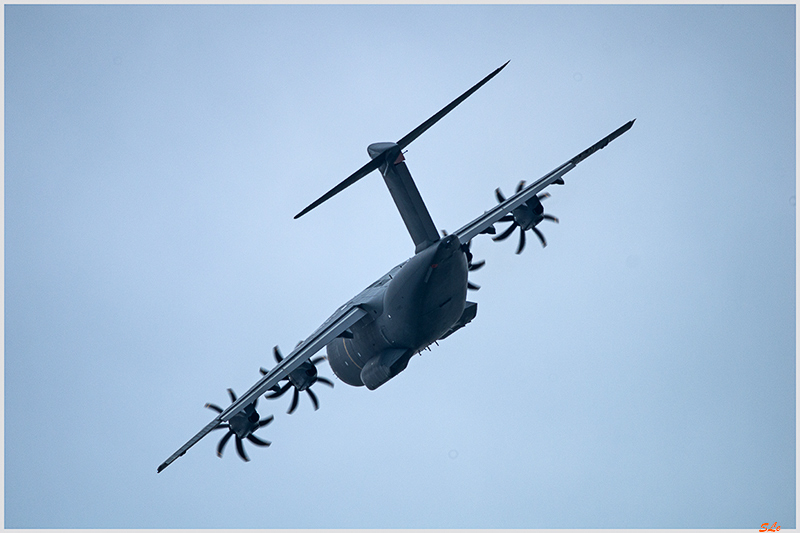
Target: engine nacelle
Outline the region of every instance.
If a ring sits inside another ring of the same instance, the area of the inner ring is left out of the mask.
[[[527,230],[539,224],[544,218],[544,209],[539,197],[533,195],[533,197],[515,209],[514,209],[512,213],[514,220],[523,230]]]
[[[289,380],[298,391],[302,391],[306,390],[317,381],[317,375],[318,373],[315,364],[308,361],[303,363],[288,375]]]

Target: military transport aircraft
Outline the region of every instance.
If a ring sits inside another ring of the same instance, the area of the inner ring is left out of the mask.
[[[520,232],[517,254],[525,247],[525,232],[531,229],[545,246],[547,242],[536,226],[543,220],[558,221],[545,213],[540,201],[550,195],[541,191],[553,184],[564,184],[564,176],[578,164],[630,129],[634,121],[630,121],[531,184],[520,183],[515,193],[507,198],[497,189],[498,204],[451,234],[439,234],[404,161],[404,148],[506,67],[506,62],[415,129],[397,141],[371,144],[366,150],[372,160],[293,217],[302,216],[373,171],[379,169],[415,245],[415,255],[391,270],[339,308],[315,331],[284,358],[276,346],[273,351],[277,364],[271,370],[261,369],[262,377],[240,397],[228,388],[232,403],[226,408],[205,404],[218,415],[157,468],[159,473],[205,436],[216,429],[228,429],[216,447],[219,456],[230,438],[235,437],[237,452],[243,460],[249,460],[242,445],[245,439],[258,446],[269,446],[271,442],[255,437],[254,432],[272,421],[272,415],[262,420],[256,410],[258,397],[275,398],[294,389],[289,414],[297,407],[300,392],[306,391],[316,410],[319,401],[309,387],[318,382],[332,386],[330,381],[317,375],[316,364],[325,358],[312,356],[325,346],[329,364],[335,375],[346,384],[374,390],[403,371],[412,357],[436,341],[446,338],[475,318],[478,304],[466,300],[467,290],[479,288],[468,281],[468,272],[483,266],[483,261],[472,263],[471,240],[479,234],[495,234],[494,240],[504,240],[518,227]],[[511,222],[502,234],[496,235],[495,223]]]

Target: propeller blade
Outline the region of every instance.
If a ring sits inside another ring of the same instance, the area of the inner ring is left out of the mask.
[[[447,114],[500,72],[508,63],[508,61],[480,81],[438,112],[405,136],[396,142],[401,150],[404,148]]]
[[[525,180],[521,180],[518,185],[516,191],[517,193],[521,191],[525,186]]]
[[[550,193],[546,192],[543,193],[538,195],[537,197],[540,201],[548,198],[551,196]]]
[[[542,244],[543,247],[546,247],[546,241],[543,234],[541,232],[538,228],[534,227],[532,229],[536,234],[540,240]]]
[[[211,403],[207,403],[206,402],[205,407],[213,410],[217,412],[218,413],[222,413],[223,411],[223,409],[216,405]]]
[[[271,399],[277,398],[281,396],[286,392],[292,387],[291,382],[287,382],[285,385],[276,391],[270,394],[266,395],[265,394],[266,398]]]
[[[258,438],[251,434],[246,437],[249,441],[258,446],[267,447],[271,445],[271,441],[265,441]]]
[[[334,187],[322,196],[313,202],[293,217],[297,219],[356,182],[381,166],[384,161],[384,157],[375,157],[343,181]]]
[[[559,222],[558,218],[548,214],[542,214],[543,218],[551,221],[556,223],[560,223]]]
[[[316,366],[317,363],[319,362],[327,359],[326,356],[319,356],[310,360],[310,363]]]
[[[513,215],[509,214],[505,215],[500,219],[499,218],[498,222],[514,222],[515,219],[514,219]]]
[[[227,434],[223,436],[219,443],[217,447],[217,454],[221,459],[223,452],[224,448],[230,437],[234,435],[233,431],[229,430]]]
[[[504,202],[506,199],[499,187],[495,189],[495,194],[498,201],[500,203]]]
[[[262,375],[266,375],[268,372],[268,370],[262,367],[260,367],[260,372]]]
[[[298,404],[299,396],[299,392],[295,387],[292,402],[288,411],[287,412],[288,414],[292,414],[296,408]]]
[[[328,379],[324,377],[317,377],[317,382],[325,384],[331,387],[334,387],[334,383],[332,382]]]
[[[471,290],[479,290],[480,288],[480,286],[471,282],[468,281],[467,288]]]
[[[468,268],[469,271],[474,271],[478,270],[484,266],[485,264],[485,260],[481,260],[476,263],[471,263]]]
[[[471,241],[466,245],[462,245],[461,248],[464,253],[465,253],[467,261],[468,266],[472,264],[473,256],[473,255],[470,250],[470,245]]]
[[[273,349],[273,353],[276,360],[279,364],[281,362],[283,358],[278,347],[276,345]]]
[[[314,406],[314,409],[317,410],[319,409],[319,404],[318,400],[316,396],[310,388],[309,389],[305,389],[310,398]]]
[[[252,436],[252,432],[271,423],[273,419],[272,415],[264,419],[259,419],[256,409],[258,399],[256,398],[252,403],[245,407],[244,412],[238,414],[233,417],[236,421],[237,431],[234,430],[230,422],[217,422],[214,427],[210,427],[210,432],[224,427],[227,431],[217,444],[216,451],[218,457],[222,458],[225,447],[232,436],[236,436],[236,447],[238,455],[245,461],[250,461],[244,449],[243,440],[237,432],[238,431],[247,433],[246,437],[258,446],[269,446],[271,443]],[[220,414],[224,412],[217,404],[207,403],[206,407],[218,412]],[[233,390],[229,388],[228,392],[233,402],[237,402],[237,397]],[[246,426],[238,427],[242,423],[247,424]]]
[[[493,241],[500,241],[504,240],[510,236],[514,230],[515,228],[519,226],[514,222],[501,234],[492,238]]]
[[[521,252],[524,248],[526,242],[525,231],[521,229],[520,234],[519,244],[517,249],[516,254],[520,254]]]
[[[239,455],[245,462],[249,462],[249,458],[245,452],[242,439],[237,436],[236,439],[236,448]]]

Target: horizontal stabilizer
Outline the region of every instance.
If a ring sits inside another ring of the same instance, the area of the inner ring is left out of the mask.
[[[500,72],[510,61],[508,61],[491,73],[437,113],[398,141],[397,144],[401,150],[409,144],[442,118],[476,91]]]
[[[409,144],[437,122],[501,71],[510,62],[508,61],[498,68],[453,101],[398,141],[394,149],[388,150],[377,156],[354,173],[293,217],[297,219],[378,168],[385,162],[387,157],[394,154],[396,158],[398,153]]]
[[[382,157],[376,157],[350,176],[294,216],[294,219],[297,219],[327,200],[378,168],[384,162]]]

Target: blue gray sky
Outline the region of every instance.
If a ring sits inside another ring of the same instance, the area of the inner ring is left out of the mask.
[[[5,5],[5,528],[758,528],[764,521],[796,528],[796,183],[795,6],[41,6]],[[488,265],[470,278],[481,286],[475,322],[410,362],[406,371],[376,391],[348,387],[320,388],[321,409],[315,413],[306,397],[290,417],[287,398],[259,403],[261,415],[275,414],[275,422],[262,431],[271,449],[248,448],[252,462],[242,463],[231,445],[219,460],[213,433],[158,476],[156,467],[214,416],[203,403],[227,404],[226,387],[242,392],[255,382],[277,343],[287,352],[349,298],[414,252],[412,243],[377,172],[297,221],[291,216],[367,161],[366,145],[399,138],[508,59],[508,68],[408,148],[407,163],[438,227],[453,231],[495,204],[494,187],[510,193],[520,180],[534,180],[634,117],[635,127],[571,172],[544,205],[561,223],[542,223],[547,249],[531,238],[523,255],[514,255],[515,242],[475,238],[471,250]]]

